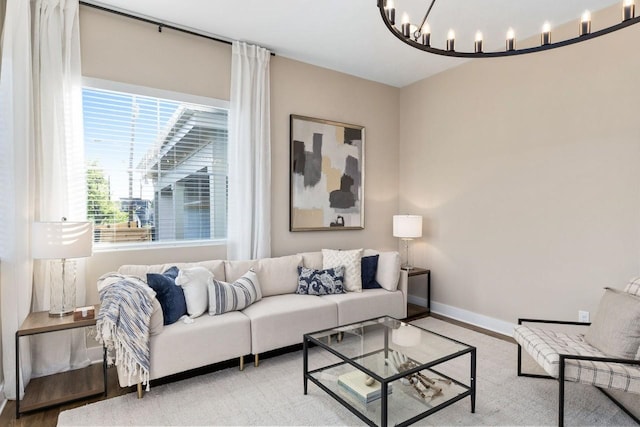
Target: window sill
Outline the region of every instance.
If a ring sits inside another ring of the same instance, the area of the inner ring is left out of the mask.
[[[226,245],[226,239],[214,239],[210,240],[161,242],[130,243],[116,244],[94,243],[93,249],[93,253],[101,253],[127,251],[133,251],[150,250],[172,248],[199,247],[222,246]]]

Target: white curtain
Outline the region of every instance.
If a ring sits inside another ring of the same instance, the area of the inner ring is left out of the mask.
[[[10,118],[7,126],[14,131],[2,140],[2,153],[14,153],[14,166],[2,177],[15,186],[1,189],[11,197],[1,199],[15,202],[0,205],[1,216],[15,223],[15,227],[7,227],[7,253],[17,253],[16,263],[24,267],[19,270],[21,279],[16,281],[16,269],[2,257],[0,267],[0,284],[2,295],[3,368],[7,395],[15,399],[15,366],[7,354],[15,355],[11,341],[17,328],[30,311],[49,310],[50,280],[47,261],[32,262],[29,246],[32,221],[59,221],[63,216],[71,220],[82,220],[86,218],[86,206],[83,143],[78,0],[8,0],[4,32],[8,35],[8,29],[20,16],[22,33],[15,36],[14,43],[20,43],[21,50],[5,51],[8,40],[3,39],[1,90],[15,91],[16,86],[23,87],[19,97],[3,101],[3,110],[23,109],[27,119]],[[61,332],[30,337],[32,361],[23,364],[22,376],[25,385],[32,376],[39,376],[85,366],[89,363],[83,329],[72,332]],[[5,63],[11,63],[25,54],[32,58],[29,66],[23,65],[19,75],[14,73],[5,80]],[[77,305],[83,305],[85,298],[84,263],[76,271]],[[26,299],[26,312],[21,305],[16,313],[16,303],[23,303]],[[21,137],[15,134],[18,127],[25,136]],[[15,321],[5,323],[6,317]],[[32,18],[28,16],[32,7]]]
[[[270,52],[263,48],[236,41],[232,47],[232,64],[229,127],[229,187],[227,253],[228,259],[252,259],[270,257],[270,228],[271,159],[270,148],[270,81],[269,70]]]
[[[0,229],[0,288],[4,385],[5,396],[15,399],[15,332],[30,311],[32,291],[32,262],[30,256],[30,225],[33,220],[34,204],[34,174],[33,131],[31,41],[30,2],[22,0],[7,0],[2,39],[2,54],[0,68],[0,169]],[[21,374],[26,383],[31,375],[29,340],[24,338],[21,342]]]

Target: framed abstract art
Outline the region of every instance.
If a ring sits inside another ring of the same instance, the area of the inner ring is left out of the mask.
[[[290,115],[290,231],[345,230],[359,230],[364,228],[364,165],[365,127],[295,115]]]

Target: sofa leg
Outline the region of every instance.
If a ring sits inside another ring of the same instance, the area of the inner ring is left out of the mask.
[[[141,382],[137,383],[137,395],[138,399],[142,399],[144,394],[143,387]]]
[[[244,356],[240,356],[239,361],[239,370],[242,371],[244,370]]]
[[[254,356],[254,366],[257,367],[259,366],[259,356],[260,355],[256,354]]]

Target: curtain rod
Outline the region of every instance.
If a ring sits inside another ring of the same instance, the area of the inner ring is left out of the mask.
[[[232,45],[231,41],[215,37],[209,35],[164,23],[140,16],[127,13],[123,11],[112,9],[96,4],[83,1],[79,1],[79,4],[85,6],[97,9],[103,11],[143,22],[154,25],[158,27],[158,32],[162,32],[162,28],[167,28],[172,30],[181,32],[195,36],[222,43]],[[270,52],[271,56],[275,56],[275,52]]]

